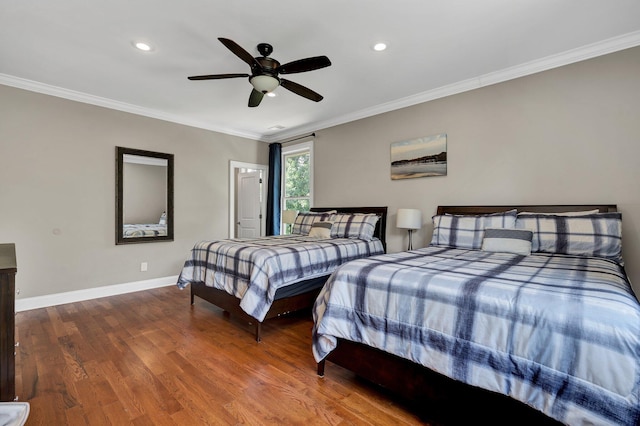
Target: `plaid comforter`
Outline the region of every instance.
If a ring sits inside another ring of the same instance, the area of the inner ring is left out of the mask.
[[[368,241],[357,239],[324,239],[298,235],[296,236],[277,236],[254,239],[239,238],[231,240],[203,241],[196,244],[192,250],[190,258],[185,262],[177,283],[178,288],[185,288],[189,283],[200,282],[208,286],[220,289],[241,299],[240,306],[244,311],[258,320],[263,320],[272,304],[277,289],[302,280],[330,274],[340,265],[348,261],[377,254],[385,253],[380,239]]]
[[[337,269],[326,283],[315,304],[313,353],[317,361],[324,359],[335,347],[337,337],[363,343],[413,361],[459,381],[507,395],[527,404],[566,424],[620,424],[635,425],[640,423],[640,306],[633,293],[622,268],[615,262],[604,259],[545,254],[528,256],[468,250],[429,247],[415,251],[377,256],[351,262]]]

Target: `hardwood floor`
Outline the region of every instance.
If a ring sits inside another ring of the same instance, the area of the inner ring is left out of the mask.
[[[360,380],[346,370],[328,362],[325,378],[318,378],[311,350],[311,319],[309,313],[270,320],[263,325],[262,342],[254,341],[252,327],[224,314],[221,310],[198,298],[193,308],[189,304],[189,293],[171,286],[162,288],[18,313],[16,319],[17,340],[21,343],[16,358],[16,390],[21,400],[30,402],[30,416],[26,425],[127,425],[274,424],[337,425],[341,424],[402,425],[424,424],[413,411],[383,391]]]

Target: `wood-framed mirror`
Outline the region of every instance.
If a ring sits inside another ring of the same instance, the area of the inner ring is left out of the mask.
[[[173,241],[174,237],[173,190],[173,178],[174,158],[173,154],[169,154],[130,148],[116,147],[116,244],[145,243],[163,241]]]

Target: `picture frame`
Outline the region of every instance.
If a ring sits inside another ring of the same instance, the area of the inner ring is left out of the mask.
[[[391,180],[397,180],[422,177],[447,176],[447,135],[444,133],[391,143],[391,159],[390,164]]]

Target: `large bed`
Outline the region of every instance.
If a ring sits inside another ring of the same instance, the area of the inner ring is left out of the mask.
[[[191,290],[191,305],[197,296],[221,308],[226,312],[255,325],[255,340],[261,341],[261,326],[263,321],[289,313],[311,308],[323,284],[336,267],[348,261],[383,253],[386,249],[386,225],[387,207],[356,207],[318,208],[297,216],[293,229],[296,234],[251,239],[239,238],[229,240],[203,241],[196,243],[180,274],[177,285],[182,289],[189,285]],[[323,231],[317,222],[329,222],[330,235],[314,236],[313,230]]]
[[[432,421],[457,424],[473,419],[473,423],[510,424],[640,424],[640,307],[625,273],[621,255],[621,216],[614,205],[564,206],[440,206],[434,218],[434,235],[429,247],[353,261],[338,268],[324,286],[314,307],[313,353],[318,363],[318,375],[324,376],[326,359],[413,402]]]

